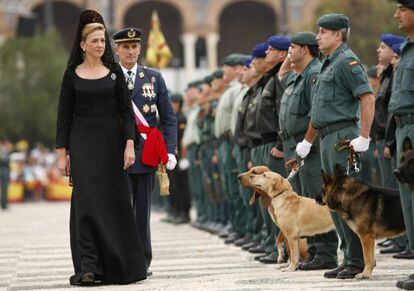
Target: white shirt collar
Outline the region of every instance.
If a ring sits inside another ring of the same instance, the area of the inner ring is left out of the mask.
[[[127,74],[128,71],[132,71],[132,77],[135,76],[136,76],[138,66],[137,62],[130,70],[127,69],[120,64],[121,67],[125,76],[128,76],[128,72]]]

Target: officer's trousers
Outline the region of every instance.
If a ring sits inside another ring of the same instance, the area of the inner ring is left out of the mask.
[[[194,200],[195,207],[197,212],[197,222],[205,222],[207,218],[206,215],[205,202],[205,198],[203,189],[202,184],[202,179],[201,175],[200,166],[195,163],[198,158],[198,145],[194,143],[187,147],[187,158],[189,161],[190,167],[189,165],[188,173],[189,187],[191,195]]]
[[[239,235],[243,235],[244,233],[243,214],[244,216],[243,209],[238,206],[243,205],[243,201],[239,193],[239,186],[237,176],[238,173],[236,161],[232,154],[233,146],[229,141],[224,140],[219,144],[218,155],[220,165],[220,169],[223,186],[229,202],[229,212],[230,222],[232,226],[234,232],[238,233]]]
[[[396,179],[392,172],[396,165],[396,156],[395,156],[391,159],[387,159],[383,156],[385,145],[385,141],[386,140],[382,139],[376,141],[376,148],[378,151],[378,158],[381,180],[381,184],[382,186],[394,189],[398,189],[398,184]]]
[[[10,174],[9,176],[10,171],[8,167],[0,167],[0,191],[1,207],[2,209],[6,209],[7,208],[8,200],[8,190],[9,180]]]
[[[358,136],[358,127],[354,126],[335,131],[322,138],[320,142],[320,146],[322,169],[330,175],[332,176],[334,171],[335,165],[338,164],[345,168],[347,163],[346,160],[348,155],[348,151],[342,151],[340,152],[335,150],[335,146],[339,141],[348,139],[348,141]],[[340,249],[343,251],[344,255],[343,265],[348,266],[352,266],[360,268],[364,267],[363,253],[360,241],[358,237],[339,216],[336,212],[331,212],[332,218],[341,241]]]
[[[399,187],[404,218],[405,225],[406,229],[406,233],[408,240],[407,250],[414,252],[414,204],[413,193],[406,184],[399,183]],[[411,143],[414,144],[414,124],[408,124],[401,127],[397,127],[396,133],[397,143],[396,158],[397,156],[397,166],[401,165],[400,164],[400,158],[403,146],[403,143],[406,138],[410,139]]]

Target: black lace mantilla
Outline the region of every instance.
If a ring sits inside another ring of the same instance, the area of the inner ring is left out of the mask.
[[[106,26],[102,17],[99,13],[93,10],[84,10],[80,15],[79,22],[73,46],[68,63],[67,68],[73,70],[79,65],[83,62],[83,53],[80,46],[80,42],[82,41],[82,31],[85,25],[92,23],[101,23],[105,28],[105,37],[106,45],[104,54],[101,58],[104,65],[112,71],[117,68],[113,54],[110,41],[109,35]]]

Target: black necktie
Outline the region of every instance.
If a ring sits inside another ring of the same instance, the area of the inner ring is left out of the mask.
[[[127,73],[130,77],[132,73],[132,71],[127,71]]]

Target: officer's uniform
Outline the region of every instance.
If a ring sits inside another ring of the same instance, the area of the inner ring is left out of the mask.
[[[287,113],[285,119],[285,134],[282,134],[287,144],[292,143],[295,145],[303,140],[307,131],[310,119],[311,101],[311,91],[321,67],[320,60],[316,56],[304,69],[304,70],[293,79],[288,77],[291,81],[284,93],[284,97],[287,96],[287,102],[285,110]],[[315,198],[315,195],[321,192],[322,182],[321,171],[321,162],[319,148],[319,138],[313,144],[312,148],[297,176],[300,182],[301,195],[310,198]],[[337,266],[337,254],[338,240],[335,230],[326,234],[316,236],[312,238],[308,238],[308,252],[315,257],[313,262],[322,262],[333,267]],[[317,46],[316,35],[310,32],[295,33],[291,38],[292,43],[310,46]]]
[[[10,155],[9,150],[7,147],[0,144],[0,204],[2,209],[7,209],[8,205],[8,190],[10,175],[10,165],[9,167],[10,159]]]
[[[282,63],[280,63],[266,73],[268,80],[262,92],[258,95],[257,102],[257,109],[255,117],[255,122],[257,125],[257,130],[261,137],[261,143],[252,149],[253,164],[256,166],[261,165],[266,165],[273,171],[278,173],[285,177],[286,175],[283,158],[275,158],[270,154],[271,150],[275,147],[282,152],[282,144],[278,136],[279,129],[278,116],[283,89],[278,79],[277,75]],[[275,246],[275,238],[278,234],[279,230],[272,220],[267,209],[260,207],[264,223],[262,244],[266,250],[270,255],[259,260],[264,263],[276,263],[277,257],[277,250]],[[290,45],[290,38],[283,36],[272,36],[267,41],[267,45],[281,51],[287,51]]]
[[[177,139],[177,129],[176,120],[165,83],[160,73],[153,69],[141,66],[137,64],[129,70],[121,66],[126,78],[129,91],[129,95],[132,101],[141,112],[150,127],[155,127],[157,124],[157,112],[159,117],[159,121],[162,129],[167,151],[170,154],[175,154]],[[140,134],[139,139],[135,145],[136,162],[128,169],[129,183],[133,198],[133,206],[140,234],[143,244],[146,260],[147,268],[149,267],[152,259],[152,254],[150,230],[150,219],[151,195],[154,185],[154,180],[156,168],[145,165],[141,161],[143,147],[145,140]],[[134,41],[139,42],[142,33],[139,29],[129,28],[116,32],[113,36],[115,43],[127,42]]]
[[[202,186],[202,176],[199,164],[197,164],[198,158],[198,154],[200,143],[200,138],[199,129],[197,125],[197,119],[200,109],[199,105],[197,103],[191,107],[187,117],[187,125],[184,132],[182,142],[187,151],[187,158],[189,161],[188,177],[190,192],[193,199],[197,214],[197,218],[195,224],[197,226],[207,221],[205,205],[205,199],[204,190]],[[197,88],[201,84],[198,80],[187,85],[190,88]]]
[[[348,151],[337,152],[334,145],[340,141],[358,137],[359,129],[357,124],[359,108],[358,97],[363,94],[372,92],[366,73],[359,59],[346,44],[343,44],[323,60],[320,73],[314,85],[312,93],[311,124],[318,132],[321,139],[320,148],[322,163],[322,169],[330,175],[333,175],[335,164],[339,164],[345,168]],[[359,238],[337,214],[332,212],[332,217],[341,240],[341,249],[344,253],[343,266],[363,269],[364,265],[362,249]],[[327,29],[336,30],[349,27],[349,21],[346,16],[335,14],[321,16],[318,21],[319,26]],[[342,278],[339,274],[337,278]]]
[[[233,80],[228,85],[225,91],[221,97],[218,103],[214,126],[215,126],[215,136],[218,140],[218,146],[217,148],[224,193],[226,194],[229,202],[229,214],[231,226],[234,233],[234,237],[228,238],[227,242],[234,242],[234,240],[241,237],[243,233],[244,226],[242,222],[243,209],[238,208],[239,205],[243,203],[239,191],[239,186],[237,178],[237,164],[232,153],[234,144],[231,140],[232,136],[230,128],[231,126],[231,118],[233,107],[235,100],[242,89],[242,84],[237,80]],[[243,65],[247,57],[239,54],[235,54],[227,56],[223,60],[221,64],[231,66]]]
[[[191,204],[191,198],[189,190],[188,181],[188,173],[187,169],[182,169],[179,167],[177,167],[173,170],[168,172],[170,183],[170,194],[168,197],[170,205],[170,210],[173,218],[172,222],[177,223],[186,223],[190,221],[189,213]],[[181,155],[182,146],[180,142],[183,136],[186,125],[186,118],[181,109],[176,113],[177,127],[177,136],[178,146],[177,156],[179,160],[182,158]],[[181,94],[171,94],[171,101],[179,103],[182,105],[183,99]]]
[[[414,144],[414,101],[412,92],[414,76],[414,43],[407,38],[401,47],[401,57],[396,71],[395,72],[392,87],[392,94],[388,108],[389,112],[393,114],[396,127],[396,133],[397,145],[396,149],[397,165],[400,166],[400,158],[404,140],[407,138]],[[414,205],[413,192],[408,188],[406,184],[399,184],[401,198],[406,229],[406,233],[408,238],[408,244],[407,249],[413,253],[414,253],[414,214],[413,209]]]

